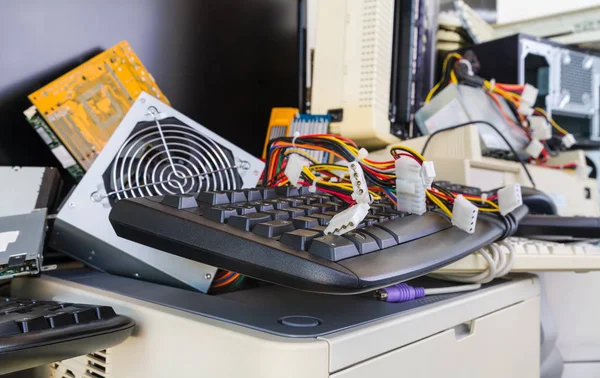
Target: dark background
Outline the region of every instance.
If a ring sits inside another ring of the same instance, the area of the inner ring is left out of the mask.
[[[301,84],[303,34],[298,27],[305,21],[299,18],[299,9],[305,10],[305,4],[296,0],[81,0],[1,0],[0,6],[0,165],[59,166],[57,161],[26,121],[22,113],[30,104],[26,96],[99,52],[123,40],[127,40],[176,109],[256,156],[260,156],[264,143],[271,108],[279,106],[299,107],[304,91]]]

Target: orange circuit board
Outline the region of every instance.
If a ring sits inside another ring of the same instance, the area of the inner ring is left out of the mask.
[[[154,79],[133,51],[127,41],[123,41],[29,95],[29,99],[33,103],[48,125],[80,166],[87,171],[129,109],[140,93],[144,91],[169,104],[167,99],[158,87]]]

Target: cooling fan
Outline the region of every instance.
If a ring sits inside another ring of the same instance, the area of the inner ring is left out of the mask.
[[[264,167],[261,161],[146,93],[142,93],[138,98],[95,161],[59,212],[51,236],[51,246],[72,256],[93,267],[106,272],[179,287],[207,291],[215,273],[215,268],[175,256],[117,237],[108,220],[111,204],[121,199],[169,194],[194,193],[199,191],[236,189],[255,186]]]

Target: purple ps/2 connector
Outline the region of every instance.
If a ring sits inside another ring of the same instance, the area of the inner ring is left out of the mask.
[[[377,290],[375,294],[376,299],[381,301],[397,303],[402,302],[409,301],[414,299],[421,298],[425,296],[425,289],[422,287],[414,287],[409,285],[405,283],[402,283],[391,286]]]

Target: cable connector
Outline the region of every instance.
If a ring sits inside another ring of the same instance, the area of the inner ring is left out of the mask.
[[[395,160],[396,182],[397,204],[397,210],[407,212],[414,214],[421,215],[426,212],[426,191],[424,181],[421,174],[421,165],[413,159],[406,157],[401,157]]]
[[[571,148],[576,142],[576,141],[575,137],[571,134],[570,133],[562,137],[561,141],[562,145],[566,148]]]
[[[529,117],[533,115],[534,111],[533,107],[529,106],[530,105],[524,102],[520,104],[517,110],[518,113],[523,115],[527,117]]]
[[[544,149],[544,145],[540,141],[536,139],[532,139],[525,149],[525,152],[530,156],[535,159],[537,159]]]
[[[284,171],[285,176],[287,177],[289,181],[293,186],[297,186],[304,166],[308,166],[310,163],[304,158],[297,154],[291,154],[288,159],[286,167]]]
[[[519,102],[522,104],[525,103],[528,107],[532,108],[535,104],[538,96],[539,90],[535,87],[527,83],[526,83],[522,92],[520,98]]]
[[[455,226],[464,231],[470,234],[474,233],[477,221],[478,212],[479,210],[476,206],[471,203],[461,195],[458,195],[454,200],[451,223]]]
[[[548,140],[552,138],[552,130],[551,126],[548,122],[545,117],[539,116],[530,116],[529,119],[530,127],[532,131],[532,138],[539,140]]]
[[[434,165],[433,161],[424,161],[421,167],[421,175],[425,188],[430,189],[435,178],[436,174]]]
[[[498,196],[498,203],[500,210],[501,215],[507,215],[515,209],[523,204],[520,184],[510,184],[498,190],[497,194]]]
[[[349,174],[353,189],[352,198],[358,203],[365,203],[367,204],[371,202],[371,198],[370,197],[366,179],[364,173],[360,163],[356,161],[354,161],[349,164]]]
[[[364,219],[368,214],[370,207],[368,203],[358,203],[339,213],[332,218],[324,231],[325,236],[326,234],[342,235],[355,229]]]

